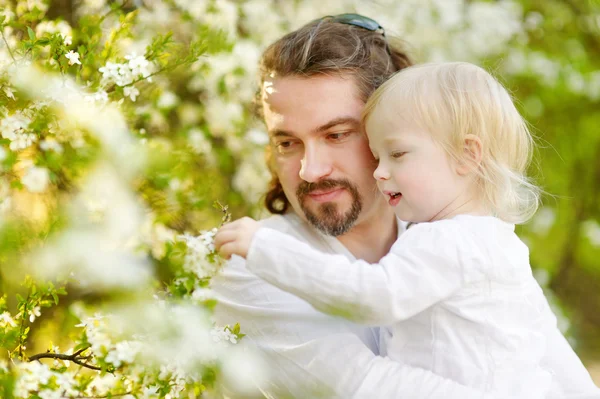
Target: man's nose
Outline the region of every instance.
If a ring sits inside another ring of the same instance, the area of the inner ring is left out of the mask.
[[[327,153],[326,149],[320,149],[317,145],[310,146],[306,145],[303,159],[301,161],[301,167],[299,175],[302,179],[310,183],[316,182],[332,173],[331,154]]]
[[[373,173],[373,177],[378,181],[382,180],[386,180],[390,179],[389,172],[384,166],[381,162],[380,162],[377,167]]]

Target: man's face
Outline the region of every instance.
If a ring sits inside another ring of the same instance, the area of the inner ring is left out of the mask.
[[[359,98],[353,79],[336,76],[321,76],[305,77],[290,76],[267,81],[263,90],[263,101],[265,120],[269,133],[273,157],[273,166],[285,193],[295,212],[326,234],[337,236],[345,233],[357,222],[371,213],[387,206],[378,191],[372,175],[376,165],[360,125],[360,117],[364,104]]]

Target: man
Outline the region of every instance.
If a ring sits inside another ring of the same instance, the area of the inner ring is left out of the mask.
[[[274,176],[266,200],[266,208],[276,215],[263,221],[265,225],[290,234],[325,252],[376,262],[386,254],[405,226],[395,218],[392,211],[378,191],[372,175],[376,165],[359,121],[366,100],[375,89],[395,72],[411,64],[409,57],[385,36],[382,28],[374,21],[358,15],[344,14],[315,21],[283,37],[266,50],[261,61],[261,84],[259,101],[270,138],[268,163]],[[352,324],[348,321],[319,313],[304,301],[261,280],[246,270],[243,258],[234,258],[212,282],[217,298],[216,319],[219,324],[240,323],[249,340],[265,353],[272,372],[271,384],[260,388],[268,397],[415,398],[483,398],[483,394],[420,369],[409,367],[377,355],[386,356],[378,347],[379,331]],[[599,397],[589,376],[558,330],[548,338],[552,346],[547,359],[551,370],[557,374],[556,397]]]

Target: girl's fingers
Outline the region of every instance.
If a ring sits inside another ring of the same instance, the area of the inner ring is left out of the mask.
[[[237,235],[235,230],[224,230],[222,227],[217,233],[214,238],[213,244],[214,244],[216,250],[219,251],[222,246],[228,242],[234,241]]]
[[[235,242],[227,242],[220,247],[219,254],[224,258],[228,260],[230,259],[233,254],[237,254],[235,250],[236,246]]]

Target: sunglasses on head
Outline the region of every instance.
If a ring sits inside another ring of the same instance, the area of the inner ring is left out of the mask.
[[[363,16],[359,14],[349,13],[346,13],[333,16],[326,16],[319,19],[322,20],[326,19],[331,22],[335,22],[358,27],[374,32],[377,31],[381,31],[382,35],[384,38],[386,46],[386,50],[391,56],[391,52],[387,42],[384,28],[376,21],[370,18]]]
[[[327,19],[332,22],[336,22],[344,24],[351,25],[366,29],[370,31],[375,31],[380,30],[385,38],[385,31],[383,27],[376,21],[372,19],[358,14],[350,13],[346,13],[333,16],[326,16],[321,19]]]

